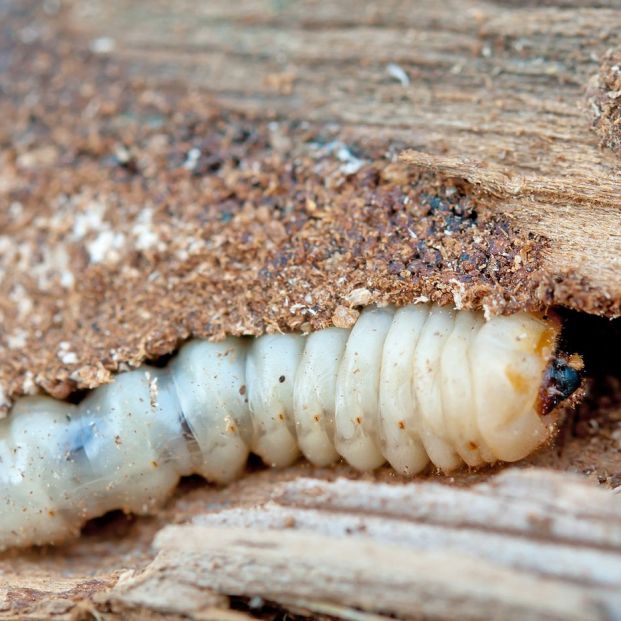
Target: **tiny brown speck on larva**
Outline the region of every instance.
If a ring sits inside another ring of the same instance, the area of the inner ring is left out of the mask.
[[[567,358],[556,352],[561,323],[556,318],[524,313],[485,319],[483,314],[420,303],[397,309],[370,307],[363,311],[352,328],[329,328],[304,336],[296,334],[233,338],[218,342],[194,340],[186,344],[165,368],[143,367],[118,375],[113,383],[94,389],[77,405],[40,395],[19,400],[8,418],[0,423],[0,501],[2,505],[0,548],[57,542],[76,534],[85,521],[116,508],[135,513],[151,512],[169,496],[180,477],[196,473],[215,483],[227,483],[241,474],[251,451],[270,466],[285,467],[303,454],[312,463],[325,466],[342,458],[359,470],[372,470],[387,461],[401,475],[415,475],[430,463],[447,473],[464,464],[475,466],[498,461],[519,461],[553,435],[557,416],[554,407],[578,388],[580,360],[577,356]]]

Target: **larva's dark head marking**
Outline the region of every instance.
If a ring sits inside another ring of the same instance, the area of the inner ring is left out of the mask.
[[[542,415],[548,414],[560,403],[571,397],[581,387],[584,365],[581,356],[575,355],[568,356],[559,353],[552,360],[547,368],[539,397],[539,408]]]

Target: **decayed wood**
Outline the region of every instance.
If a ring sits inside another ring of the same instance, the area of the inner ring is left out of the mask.
[[[375,300],[425,293],[420,282],[456,304],[479,302],[489,291],[468,298],[461,292],[472,284],[507,292],[507,304],[559,304],[612,316],[621,313],[618,158],[598,146],[583,91],[606,48],[620,45],[621,13],[615,3],[573,1],[532,3],[465,1],[435,2],[235,2],[89,2],[65,2],[57,20],[49,2],[33,21],[17,2],[17,25],[0,38],[0,65],[13,70],[0,84],[2,98],[0,194],[4,281],[2,311],[7,322],[18,317],[3,342],[8,397],[42,386],[58,395],[107,381],[111,370],[169,352],[186,336],[307,328],[317,315],[326,323],[335,308],[355,314],[347,297],[352,288],[371,288]],[[64,579],[63,551],[58,551],[49,576],[3,574],[0,619],[80,616],[228,618],[222,594],[261,595],[286,607],[363,621],[393,613],[404,618],[469,618],[614,619],[619,617],[619,500],[566,479],[537,471],[507,476],[467,490],[421,483],[409,486],[303,480],[277,489],[272,502],[248,510],[239,496],[230,511],[199,517],[194,525],[167,528],[158,539],[159,557],[146,571],[129,574],[108,594],[120,568],[141,566],[108,540],[116,566],[94,580],[92,556],[103,553],[90,542],[82,542],[72,577]],[[424,192],[475,209],[457,217],[473,264],[471,272],[462,267],[456,232],[419,208]],[[581,446],[592,453],[579,469],[596,473],[601,464],[587,436]],[[442,257],[441,279],[426,252],[408,253],[418,241],[431,243],[428,254]],[[515,225],[514,229],[477,227],[490,212]],[[539,238],[529,246],[514,230],[543,237],[544,263],[539,263]],[[445,185],[421,169],[469,182]],[[182,520],[183,509],[175,508],[166,520]],[[108,248],[112,260],[93,259]]]
[[[516,174],[515,169],[459,158],[431,155],[407,149],[401,156],[402,161],[448,175],[463,178],[475,185],[481,193],[479,200],[488,204],[520,228],[526,227],[529,232],[552,239],[553,243],[543,253],[545,269],[552,271],[576,268],[583,281],[583,294],[588,292],[596,297],[609,295],[607,287],[618,288],[621,284],[621,211],[617,181],[594,182],[578,178],[562,181],[537,174]],[[587,238],[592,241],[585,246]]]
[[[593,78],[588,88],[589,100],[593,114],[593,128],[600,137],[601,146],[621,154],[621,49],[609,49],[602,61],[598,76]]]
[[[144,616],[151,614],[190,616],[205,621],[217,620],[222,621],[240,621],[249,617],[229,610],[227,598],[190,581],[179,581],[169,580],[164,575],[161,580],[156,579],[142,584],[141,587],[130,593],[124,599],[122,608],[118,611],[121,616],[128,610],[143,610]],[[118,584],[123,584],[124,579],[122,575]]]
[[[259,116],[274,115],[317,123],[334,122],[344,128],[344,136],[387,145],[397,144],[409,146],[405,161],[476,183],[487,197],[486,203],[509,217],[521,229],[549,239],[543,270],[560,283],[555,296],[571,305],[614,315],[621,311],[621,228],[619,158],[599,148],[585,91],[607,49],[621,44],[621,12],[616,5],[591,2],[528,4],[483,1],[403,2],[276,3],[265,0],[246,0],[232,5],[223,0],[196,7],[195,3],[135,2],[110,3],[96,0],[73,12],[76,31],[114,39],[114,54],[128,64],[134,74],[147,74],[152,83],[161,85],[176,79],[199,89],[226,107]],[[571,293],[579,284],[592,301],[591,307]]]
[[[574,477],[537,469],[530,471],[512,470],[476,487],[463,489],[437,484],[392,485],[342,480],[299,479],[280,485],[269,502],[253,508],[235,508],[196,517],[191,525],[165,527],[155,539],[158,556],[144,572],[123,576],[108,598],[119,609],[152,606],[154,592],[160,593],[155,605],[190,615],[217,593],[269,599],[287,608],[302,608],[318,613],[329,610],[339,618],[355,618],[355,610],[407,619],[453,619],[457,609],[462,619],[615,619],[621,614],[621,497],[589,487]],[[189,597],[173,598],[173,594],[183,585]]]
[[[28,619],[34,621],[53,618],[75,621],[96,617],[96,607],[92,600],[100,593],[108,591],[117,581],[118,576],[98,577],[94,576],[77,578],[64,576],[59,571],[57,575],[19,576],[12,575],[4,563],[0,563],[0,620]]]
[[[420,299],[496,313],[561,305],[609,316],[621,314],[619,157],[599,147],[585,90],[606,48],[620,45],[620,8],[596,2],[547,2],[545,6],[477,0],[442,2],[273,2],[266,0],[201,3],[70,1],[52,5],[28,1],[3,3],[0,45],[0,301],[0,407],[39,387],[59,398],[109,381],[113,372],[171,352],[186,338],[316,329],[353,320],[355,300],[402,305]]]

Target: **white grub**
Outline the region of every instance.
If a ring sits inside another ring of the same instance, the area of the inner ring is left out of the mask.
[[[342,457],[358,470],[370,470],[388,461],[399,474],[414,475],[430,464],[447,472],[460,466],[520,460],[545,441],[554,430],[554,416],[541,416],[537,399],[557,340],[558,322],[525,313],[485,320],[482,313],[459,311],[423,303],[402,307],[367,307],[361,312],[342,306],[348,326],[328,328],[306,336],[275,334],[252,339],[231,337],[217,343],[198,340],[188,342],[164,369],[144,366],[118,375],[112,383],[94,389],[78,406],[38,395],[18,400],[10,416],[0,422],[0,548],[56,542],[77,533],[85,520],[115,509],[145,514],[165,502],[182,475],[199,474],[216,483],[227,483],[243,472],[249,453],[258,454],[267,465],[286,467],[302,454],[314,464],[325,466]],[[58,353],[64,361],[73,358],[69,342],[62,342]],[[36,388],[32,377],[25,378],[24,390]]]

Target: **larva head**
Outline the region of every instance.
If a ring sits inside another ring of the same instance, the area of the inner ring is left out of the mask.
[[[556,354],[561,328],[560,320],[554,315],[545,316],[528,313],[518,313],[510,316],[494,317],[483,325],[474,343],[474,373],[477,386],[477,415],[482,434],[490,449],[497,459],[505,461],[516,461],[528,455],[549,438],[555,428],[556,417],[553,408],[563,399],[568,397],[578,386],[578,379],[574,373],[578,371],[578,358],[561,357]]]
[[[524,352],[534,360],[535,367],[540,367],[540,383],[535,404],[535,410],[541,416],[545,416],[551,413],[559,404],[568,399],[578,390],[582,382],[582,372],[585,367],[581,357],[577,354],[568,355],[560,351],[559,343],[562,325],[560,319],[554,314],[549,314],[545,316],[533,315],[525,324],[528,328],[523,337]],[[509,367],[506,375],[511,376]]]
[[[562,402],[570,398],[578,389],[582,382],[582,373],[584,366],[582,359],[578,354],[568,355],[560,351],[561,321],[555,314],[551,313],[545,316],[532,314],[529,323],[529,333],[524,343],[529,355],[534,359],[541,370],[538,394],[534,405],[537,413],[541,416],[545,416],[551,413]]]
[[[568,355],[557,353],[548,364],[539,396],[539,409],[541,414],[545,415],[551,412],[561,403],[574,395],[581,385],[584,366],[582,359],[578,354]]]

